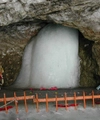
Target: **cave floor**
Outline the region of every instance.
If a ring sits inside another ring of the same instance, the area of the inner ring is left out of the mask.
[[[92,91],[94,91],[94,95],[100,95],[100,90],[96,90],[95,88],[82,88],[66,89],[51,90],[47,90],[33,89],[14,89],[6,88],[2,88],[0,91],[0,98],[4,98],[4,93],[6,94],[6,98],[10,97],[14,97],[14,92],[16,92],[16,95],[17,97],[24,96],[24,91],[26,92],[26,96],[32,96],[38,94],[38,98],[46,98],[46,94],[48,94],[48,98],[55,98],[56,94],[58,98],[59,97],[64,97],[64,93],[67,93],[67,97],[73,97],[75,92],[76,92],[76,96],[83,96],[83,91],[84,91],[86,96],[88,96],[92,95]],[[88,105],[92,107],[92,103],[93,101],[91,99],[87,99],[85,100],[86,102],[86,106]],[[80,103],[84,108],[84,99],[82,100],[76,100],[76,102],[79,106]],[[100,98],[98,99],[99,98],[95,98],[94,101],[95,102],[99,102],[99,104],[94,103],[96,104],[94,105],[100,105],[100,99]],[[19,100],[18,103],[18,107],[19,105],[23,105],[25,104],[23,100]],[[67,103],[71,105],[71,104],[75,104],[75,101],[74,100],[70,100],[70,102],[68,99]],[[31,100],[27,100],[28,105],[33,104],[34,106],[32,99]],[[59,101],[57,104],[60,104],[65,105],[65,102],[63,101]],[[51,104],[55,105],[56,103],[57,102],[49,102],[49,104]],[[2,106],[4,103],[5,102],[0,102],[0,106]],[[44,104],[44,105],[47,103],[42,103],[38,105]],[[6,102],[8,103],[11,101]],[[14,104],[12,105],[15,106]],[[12,102],[14,103],[14,101]]]
[[[14,92],[16,92],[16,95],[19,96],[23,96],[25,90],[27,96],[28,95],[36,95],[36,92],[38,94],[39,98],[44,98],[46,95],[47,92],[49,98],[50,97],[55,97],[55,95],[59,95],[57,96],[60,97],[64,95],[64,93],[67,93],[67,96],[73,96],[75,91],[77,96],[83,95],[83,90],[85,93],[85,95],[91,95],[93,90],[95,95],[100,95],[100,90],[96,90],[95,88],[81,88],[67,89],[63,89],[51,90],[47,90],[33,89],[14,89],[6,88],[2,88],[0,91],[0,98],[4,97],[4,93],[6,93],[6,97],[13,97],[14,96]]]
[[[50,119],[57,120],[79,120],[77,119],[86,120],[99,120],[100,112],[100,104],[96,105],[95,103],[95,107],[92,107],[92,100],[86,100],[86,109],[84,109],[83,105],[84,101],[80,100],[77,100],[77,105],[78,103],[77,110],[75,110],[75,106],[69,107],[68,108],[67,113],[65,109],[66,108],[58,108],[58,111],[56,111],[56,109],[55,102],[49,103],[49,110],[50,111],[46,112],[46,104],[44,103],[39,104],[39,111],[38,113],[36,109],[36,105],[35,103],[34,105],[32,100],[27,100],[28,110],[28,112],[26,112],[24,104],[24,101],[18,101],[18,114],[16,114],[15,102],[14,101],[7,106],[12,106],[13,108],[8,110],[8,114],[6,114],[6,111],[0,111],[0,120],[34,120],[52,120]],[[0,91],[0,98],[3,98],[4,96],[4,92],[6,95],[6,97],[12,97],[14,96],[14,92],[16,92],[16,96],[22,96],[24,95],[24,91],[26,91],[26,95],[35,95],[37,93],[40,99],[41,98],[45,98],[47,92],[49,98],[51,97],[55,97],[56,94],[59,97],[63,97],[65,92],[66,94],[67,92],[67,96],[74,96],[74,93],[75,91],[77,96],[83,95],[83,90],[85,93],[85,95],[91,95],[93,90],[95,95],[100,95],[100,91],[99,91],[94,88],[84,88],[66,89],[50,90],[46,90],[32,89],[34,90],[26,89],[18,89],[2,88]],[[73,101],[68,101],[68,105],[71,104],[72,104],[76,101],[71,100]],[[4,102],[0,102],[0,109],[4,104]],[[64,104],[64,101],[60,102],[57,103],[59,104]],[[100,99],[98,99],[99,101],[100,103]]]

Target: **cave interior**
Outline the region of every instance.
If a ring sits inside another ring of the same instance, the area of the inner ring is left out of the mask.
[[[23,52],[25,48],[25,47],[29,42],[30,39],[38,34],[39,31],[46,25],[52,22],[50,22],[44,21],[40,22],[34,26],[34,30],[32,31],[30,26],[34,24],[31,22],[27,22],[12,24],[0,28],[0,35],[4,35],[5,36],[1,37],[1,49],[0,53],[1,55],[0,60],[1,58],[1,63],[5,72],[4,71],[3,75],[5,82],[3,86],[4,87],[10,86],[11,85],[15,82],[20,70],[22,64],[22,60]],[[98,65],[93,52],[93,46],[95,42],[91,40],[89,40],[83,36],[81,32],[79,30],[79,48],[80,66],[80,74],[79,87],[95,87],[99,85],[100,83],[100,76],[98,73]],[[30,28],[29,30],[29,28],[25,30],[24,31],[25,27],[23,26],[29,26]],[[41,26],[37,28],[37,31],[35,28],[36,26],[40,26],[39,25]],[[15,47],[15,50],[13,50],[13,47]],[[27,36],[29,37],[26,37]]]

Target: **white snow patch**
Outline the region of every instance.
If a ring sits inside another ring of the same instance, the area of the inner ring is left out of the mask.
[[[41,107],[39,112],[36,112],[36,110],[35,105],[33,109],[31,104],[29,107],[28,105],[29,110],[27,114],[25,111],[25,108],[23,106],[19,106],[19,112],[17,115],[15,112],[15,108],[9,110],[7,115],[5,112],[0,112],[0,120],[52,120],[50,119],[55,120],[100,120],[100,107],[93,108],[88,106],[87,107],[85,110],[82,106],[80,106],[78,107],[76,111],[74,108],[74,107],[67,108],[69,109],[66,112],[65,108],[59,108],[57,112],[56,113],[55,107],[49,106],[49,110],[50,111],[46,112],[45,106],[43,106]]]

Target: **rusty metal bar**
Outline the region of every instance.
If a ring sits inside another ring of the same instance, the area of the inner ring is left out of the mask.
[[[92,106],[95,107],[94,96],[94,91],[92,91]]]
[[[26,92],[24,90],[24,101],[26,112],[28,112],[28,110],[26,98]]]
[[[74,92],[74,97],[75,109],[77,109],[77,105],[76,98],[76,92]]]
[[[66,110],[68,109],[67,106],[68,105],[67,100],[67,94],[65,92],[64,96],[65,100],[65,104],[66,108],[65,106]]]
[[[24,100],[24,96],[19,96],[18,98],[18,96],[15,98],[19,101],[20,100]],[[5,99],[7,100],[5,101],[12,101],[16,99],[13,97],[10,97]],[[39,97],[38,102],[46,102],[46,99],[44,98],[40,98]],[[48,102],[55,102],[55,98],[48,98]],[[32,96],[26,96],[26,100],[33,99],[33,96],[35,95],[30,95]],[[83,100],[83,96],[78,96],[77,95],[76,100]],[[61,97],[56,99],[59,101],[64,101],[65,98],[63,97]],[[68,101],[73,100],[74,100],[74,97],[67,97],[67,99]],[[92,96],[85,96],[86,101],[88,99],[92,99]],[[94,99],[99,98],[100,98],[100,95],[94,95]],[[4,100],[4,98],[0,98],[0,102],[3,102]],[[36,100],[34,97],[34,102],[36,102]]]
[[[38,99],[38,102],[46,102],[46,99],[44,98],[40,99],[42,98]],[[55,102],[55,98],[48,98],[48,102]],[[76,100],[83,100],[83,96],[78,96],[77,95]],[[65,98],[63,97],[61,97],[56,99],[59,101],[64,101]],[[69,101],[73,100],[74,102],[74,97],[67,97],[68,102]],[[92,96],[85,96],[85,100],[90,99],[92,99]],[[100,98],[100,95],[94,95],[94,98]],[[33,101],[36,102],[36,100]]]
[[[39,111],[39,103],[38,94],[36,94],[36,107],[38,113]],[[45,101],[46,101],[46,100],[45,99]]]
[[[58,100],[56,99],[58,99],[57,96],[58,95],[55,95],[56,107],[56,112],[58,109]]]
[[[24,100],[24,96],[19,96],[18,98],[18,96],[15,98],[19,101],[20,100]],[[5,99],[7,100],[5,101],[12,101],[16,99],[13,97],[10,97]],[[26,96],[26,100],[33,99],[33,95],[29,96]],[[4,98],[0,98],[0,102],[3,102],[4,100]]]
[[[48,113],[48,94],[46,94],[46,110]]]
[[[83,96],[84,108],[86,108],[86,99],[85,101],[86,98],[84,90],[83,92]]]
[[[15,103],[16,113],[18,113],[18,102],[16,98],[16,93],[14,92]]]
[[[32,100],[34,105],[34,99],[35,99],[33,95],[33,99]]]
[[[6,94],[4,92],[4,104],[6,112],[7,114],[8,112],[7,107],[6,103],[7,105],[6,98]]]

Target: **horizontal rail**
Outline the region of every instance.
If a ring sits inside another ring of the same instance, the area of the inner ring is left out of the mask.
[[[48,98],[48,102],[55,102],[56,100],[56,98]],[[46,102],[46,98],[41,98],[37,100],[39,101],[37,102]],[[83,96],[78,96],[77,95],[76,100],[83,100]],[[57,101],[64,101],[66,99],[63,97],[59,98],[57,98]],[[75,100],[74,97],[66,97],[68,101]],[[85,96],[85,99],[92,99],[92,96]],[[96,95],[95,94],[94,99],[96,98],[100,98],[100,95]],[[34,99],[34,102],[36,102],[36,99]]]
[[[38,102],[46,102],[46,98],[38,98]],[[14,97],[10,97],[5,99],[7,100],[5,101],[11,101],[15,100],[15,98]],[[16,95],[16,99],[18,101],[19,100],[24,100],[24,96],[17,97]],[[48,102],[55,102],[55,100],[56,98],[48,98]],[[32,96],[26,96],[26,100],[33,99],[34,95],[30,95]],[[58,101],[63,101],[66,99],[63,97],[59,97],[61,98],[57,98],[57,102]],[[83,100],[83,96],[78,96],[77,95],[76,100]],[[66,97],[68,101],[73,100],[74,100],[74,97]],[[94,95],[94,99],[95,99],[98,98],[96,99],[100,98],[100,95]],[[85,99],[92,99],[92,96],[85,96]],[[0,98],[0,102],[4,102],[4,98]],[[36,98],[34,98],[34,102],[36,102]]]
[[[15,97],[12,97],[6,98],[6,101],[12,101],[16,99],[17,101],[20,100],[24,100],[24,96],[17,97],[17,95],[15,99]],[[33,99],[34,95],[30,95],[32,96],[26,96],[26,100]],[[4,100],[4,98],[0,98],[0,102],[3,102]]]

